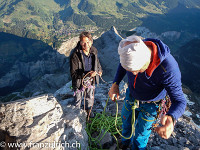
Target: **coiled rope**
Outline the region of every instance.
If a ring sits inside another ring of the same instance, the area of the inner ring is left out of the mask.
[[[85,109],[85,100],[86,94],[85,89],[88,88],[93,88],[95,91],[95,86],[91,84],[93,83],[94,85],[95,83],[95,78],[91,76],[91,72],[92,73],[95,71],[91,71],[89,72],[85,75],[84,76],[82,79],[82,86],[83,86],[82,90],[81,90],[78,92],[84,91],[84,111]],[[93,105],[92,105],[89,111],[88,117],[87,118],[89,122],[91,111],[92,113],[92,109]],[[100,74],[99,74],[96,72],[98,74],[95,74],[100,76],[100,77],[103,82],[109,84],[105,81],[104,81]],[[94,90],[93,92],[93,100],[94,98]]]
[[[103,138],[108,131],[115,139],[118,146],[118,141],[116,136],[118,133],[118,131],[116,131],[116,126],[120,127],[122,124],[122,122],[121,117],[114,117],[110,115],[108,115],[105,111],[106,108],[108,103],[109,97],[107,98],[106,104],[102,113],[96,113],[95,117],[94,118],[90,118],[90,121],[88,122],[87,123],[86,131],[88,135],[89,140],[89,145],[90,149],[97,149],[102,148],[100,143]],[[94,134],[99,134],[95,137],[94,138]],[[114,123],[117,122],[117,124]]]
[[[132,111],[132,131],[130,137],[124,137],[121,133],[122,129],[117,129],[122,127],[122,120],[120,115],[118,118],[118,104],[116,100],[115,99],[116,107],[116,114],[114,118],[113,116],[106,114],[106,112],[105,111],[108,103],[109,97],[107,98],[106,104],[102,113],[103,114],[97,113],[95,117],[96,118],[91,118],[90,122],[87,122],[87,126],[86,131],[88,135],[89,139],[89,143],[90,149],[94,149],[98,147],[99,145],[101,149],[101,147],[100,142],[108,131],[115,139],[117,144],[118,150],[119,148],[118,141],[116,135],[118,135],[118,134],[122,137],[126,139],[130,139],[133,136],[135,129],[134,125],[135,121],[135,109],[138,108],[138,103],[139,102],[135,101],[133,106],[131,107]],[[94,138],[92,134],[95,132],[99,133],[97,134],[99,135],[95,137]]]

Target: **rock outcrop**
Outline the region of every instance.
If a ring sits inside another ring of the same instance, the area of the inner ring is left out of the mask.
[[[75,47],[77,44],[79,40],[79,37],[74,37],[70,39],[62,43],[62,44],[58,50],[59,53],[62,54],[64,54],[67,58],[69,56],[72,49],[75,48]]]
[[[18,149],[26,149],[24,148],[33,149],[41,149],[45,146],[42,144],[48,143],[47,147],[49,147],[60,150],[62,145],[64,149],[72,149],[77,148],[85,149],[89,148],[88,141],[88,137],[86,131],[86,113],[81,109],[76,109],[73,105],[73,91],[70,89],[71,81],[55,92],[54,95],[49,94],[11,102],[0,104],[0,131],[1,135],[0,140],[0,146],[5,149],[12,145],[13,147],[18,146]],[[162,149],[167,150],[170,148],[188,150],[186,149],[197,150],[200,148],[200,128],[194,123],[190,117],[183,115],[177,122],[172,136],[167,140],[160,138],[156,133],[152,133],[147,148],[150,150],[157,150]],[[96,88],[95,101],[93,108],[93,113],[102,113],[106,105],[106,101],[108,97],[108,90],[112,83],[111,81],[107,84],[101,84]],[[110,133],[106,133],[104,138],[100,142],[103,149],[117,149],[116,141]],[[123,105],[123,101],[127,85],[124,81],[120,85],[120,100],[118,101],[119,107],[119,113],[120,113]],[[106,109],[105,108],[106,113],[115,116],[116,110],[116,104],[109,99]],[[119,144],[122,138],[117,135]],[[19,143],[17,145],[11,143]],[[187,111],[190,111],[189,107]]]
[[[87,135],[84,129],[86,124],[85,123],[86,114],[82,111],[78,110],[73,107],[67,107],[66,106],[64,110],[53,95],[49,94],[50,95],[42,95],[34,97],[28,99],[24,99],[13,102],[3,103],[0,106],[0,131],[1,135],[0,139],[1,143],[1,148],[8,149],[14,148],[15,149],[47,149],[45,148],[54,149],[52,148],[59,149],[64,148],[64,149],[83,147],[81,148],[87,147]]]
[[[177,150],[180,149],[185,150],[189,149],[194,150],[198,150],[200,147],[200,129],[197,124],[194,123],[191,117],[187,116],[187,113],[185,113],[177,122],[173,133],[171,137],[167,140],[163,139],[153,132],[152,133],[149,140],[147,148],[149,150],[167,150],[170,148]],[[102,113],[104,110],[108,96],[108,92],[110,85],[111,87],[112,82],[107,83],[109,84],[100,84],[99,87],[96,87],[95,98],[95,102],[93,107],[93,111],[96,113]],[[61,105],[66,106],[70,106],[73,101],[73,93],[68,86],[72,83],[69,82],[55,93],[54,96],[61,100],[60,101]],[[105,134],[105,138],[104,138],[99,142],[103,144],[101,146],[105,149],[117,149],[117,147],[116,140],[109,134]],[[119,109],[119,113],[120,115],[121,111],[123,104],[123,100],[125,97],[125,92],[127,87],[126,83],[122,81],[122,83],[120,83],[120,99],[118,102]],[[116,104],[110,100],[109,99],[106,109],[106,113],[115,116],[116,112]],[[191,105],[192,101],[190,96],[187,97],[188,101],[188,104]],[[187,112],[192,112],[192,108],[188,107]],[[120,135],[118,138],[118,142],[120,143],[121,139]]]
[[[115,27],[113,26],[110,30],[102,34],[98,39],[94,41],[94,46],[98,49],[98,53],[101,65],[102,65],[103,71],[103,77],[107,80],[111,80],[113,79],[117,69],[119,63],[118,46],[119,42],[123,39],[122,38],[118,33]],[[111,62],[113,63],[110,63]]]
[[[175,126],[174,132],[172,134],[170,138],[166,140],[159,137],[156,133],[152,133],[149,140],[148,145],[148,149],[153,150],[167,150],[171,149],[176,150],[199,150],[200,148],[200,128],[198,128],[196,124],[194,124],[192,120],[188,117],[185,115],[183,115],[178,121]]]

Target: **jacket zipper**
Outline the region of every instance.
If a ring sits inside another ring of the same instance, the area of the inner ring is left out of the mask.
[[[134,90],[135,88],[136,80],[138,76],[138,73],[135,77],[134,82]]]

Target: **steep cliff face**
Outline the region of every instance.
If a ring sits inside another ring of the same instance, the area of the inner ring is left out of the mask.
[[[182,71],[182,79],[185,84],[190,87],[192,91],[199,93],[200,93],[200,57],[200,53],[199,49],[200,45],[200,39],[198,38],[190,41],[179,49],[176,54],[176,57],[179,63],[180,67]]]
[[[0,71],[1,69],[0,76],[0,96],[9,94],[14,91],[24,89],[27,84],[33,82],[37,82],[46,74],[58,74],[62,73],[63,75],[62,79],[63,83],[58,86],[64,85],[68,79],[68,76],[66,72],[68,72],[68,62],[65,56],[59,53],[46,44],[40,41],[24,38],[19,37],[12,35],[4,33],[0,33],[1,38],[0,41]],[[60,79],[52,76],[52,78],[49,77],[49,82],[58,79],[56,80]],[[51,86],[54,86],[51,84],[49,84],[49,89],[47,86],[45,92],[48,92],[48,89],[52,90]],[[29,91],[35,92],[33,86]]]
[[[5,95],[9,93],[18,89],[23,88],[29,83],[33,82],[37,82],[42,79],[42,77],[46,74],[58,74],[62,72],[64,76],[65,76],[63,82],[65,82],[59,86],[62,86],[68,80],[68,76],[66,72],[68,71],[68,67],[66,57],[61,55],[55,51],[49,51],[47,50],[40,55],[36,61],[25,62],[21,61],[16,61],[12,68],[4,76],[0,78],[1,85],[0,86],[0,93],[1,95]],[[50,80],[55,80],[55,78]],[[45,90],[48,91],[48,88]],[[34,87],[32,87],[33,91]]]

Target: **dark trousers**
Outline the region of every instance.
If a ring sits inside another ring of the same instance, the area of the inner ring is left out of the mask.
[[[86,110],[90,110],[94,103],[94,88],[87,88],[83,91],[77,91],[74,98],[75,105],[77,108],[81,108],[81,104],[85,105],[85,107]],[[84,103],[83,101],[82,103],[82,99],[85,99],[85,104]]]

